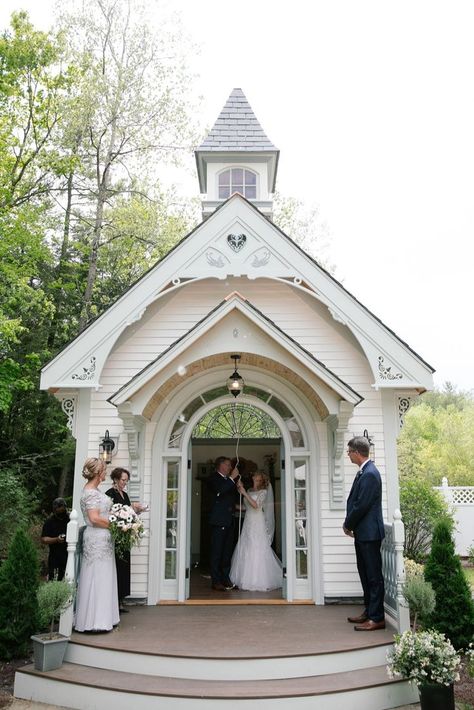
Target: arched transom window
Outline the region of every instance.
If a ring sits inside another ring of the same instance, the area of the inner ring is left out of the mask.
[[[219,174],[219,184],[218,189],[219,199],[228,199],[233,193],[238,192],[249,200],[256,199],[256,173],[248,169],[235,167],[225,170]]]
[[[244,404],[232,402],[218,405],[206,413],[195,426],[192,434],[193,438],[234,438],[238,436],[248,438],[279,438],[281,434],[279,428],[270,416],[249,402]],[[264,401],[276,411],[284,421],[291,439],[294,448],[304,448],[305,444],[302,431],[295,415],[281,400],[274,395],[259,388],[246,386],[247,395]],[[203,393],[188,403],[175,421],[168,442],[169,448],[179,448],[187,423],[202,405],[227,395],[228,391],[226,386],[220,386]]]

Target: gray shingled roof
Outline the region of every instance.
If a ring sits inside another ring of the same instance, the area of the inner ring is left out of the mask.
[[[244,94],[240,88],[234,88],[209,134],[197,150],[204,151],[277,151],[277,149],[266,136]]]

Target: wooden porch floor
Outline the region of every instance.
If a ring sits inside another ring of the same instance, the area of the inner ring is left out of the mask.
[[[360,607],[352,605],[285,605],[271,606],[254,604],[250,606],[226,606],[218,605],[194,606],[190,605],[170,606],[130,606],[128,614],[123,615],[119,627],[107,634],[90,634],[73,632],[71,640],[81,645],[140,653],[197,658],[241,659],[246,658],[268,658],[329,653],[375,647],[392,642],[395,629],[388,625],[386,629],[373,632],[356,632],[345,617],[359,613]]]

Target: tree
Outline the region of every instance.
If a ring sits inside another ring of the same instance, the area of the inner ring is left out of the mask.
[[[285,197],[277,192],[274,197],[274,207],[273,222],[284,232],[289,236],[306,252],[311,256],[326,270],[331,274],[335,274],[335,265],[330,262],[328,254],[330,239],[329,227],[326,222],[322,221],[317,207],[305,205],[302,201],[291,197]]]
[[[447,505],[440,493],[432,488],[431,484],[420,478],[411,479],[407,477],[401,480],[400,487],[400,506],[405,528],[405,556],[416,562],[423,562],[429,552],[433,530],[436,523],[439,519],[448,517]]]
[[[30,539],[24,529],[20,527],[16,532],[11,543],[6,560],[0,568],[0,657],[7,660],[12,658],[27,655],[30,643],[30,637],[37,629],[37,603],[36,592],[39,582],[37,553]]]
[[[29,494],[26,488],[12,470],[5,468],[0,468],[0,560],[5,557],[15,531],[18,526],[22,526],[27,528],[31,520],[31,515],[36,502]]]
[[[65,134],[70,137],[70,149],[77,153],[79,161],[73,176],[78,203],[75,211],[87,272],[79,324],[81,331],[89,319],[98,313],[94,303],[94,290],[98,279],[99,251],[103,246],[121,235],[118,204],[124,197],[139,196],[150,199],[147,194],[141,192],[139,176],[148,172],[158,178],[157,165],[169,159],[176,159],[179,152],[190,148],[193,134],[190,113],[190,76],[177,39],[178,31],[168,32],[165,23],[148,22],[143,8],[137,0],[88,0],[79,10],[74,3],[70,12],[64,12],[61,21],[70,43],[70,61],[79,68],[79,79],[69,114],[69,124]]]
[[[401,481],[413,477],[421,477],[432,485],[440,486],[443,476],[447,477],[451,485],[474,485],[474,468],[472,464],[472,451],[474,447],[474,398],[470,392],[458,392],[448,382],[442,391],[437,391],[424,395],[423,399],[406,414],[404,426],[399,436],[399,461]]]
[[[431,551],[425,566],[425,578],[432,586],[435,594],[436,602],[433,612],[424,618],[424,624],[446,635],[456,649],[467,648],[472,639],[474,632],[474,604],[471,597],[471,590],[463,573],[459,557],[456,555],[452,535],[452,523],[447,520],[441,520],[436,525],[434,530]]]
[[[39,389],[39,370],[62,346],[76,336],[84,321],[100,313],[191,227],[193,211],[177,203],[175,196],[158,188],[159,164],[188,147],[190,129],[188,91],[191,81],[177,42],[164,30],[164,23],[146,23],[134,0],[90,0],[79,12],[75,7],[56,33],[37,32],[24,12],[12,16],[12,27],[0,37],[0,301],[0,461],[38,498],[40,507],[46,508],[54,496],[67,494],[75,448],[58,401]]]

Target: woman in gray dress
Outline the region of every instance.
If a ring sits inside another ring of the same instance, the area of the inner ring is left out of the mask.
[[[113,501],[98,488],[104,480],[106,475],[106,463],[96,458],[88,458],[85,462],[82,474],[87,481],[84,487],[80,503],[86,527],[84,532],[82,558],[77,594],[75,631],[103,632],[109,631],[120,622],[119,616],[116,572],[113,542],[109,530],[109,511]]]

